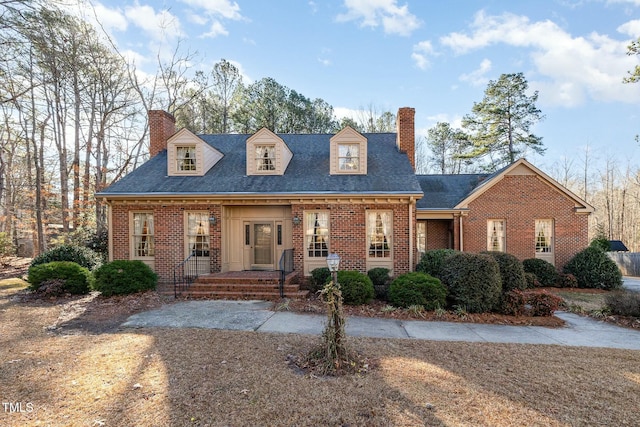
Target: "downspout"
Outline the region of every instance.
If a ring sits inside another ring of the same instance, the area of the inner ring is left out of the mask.
[[[103,200],[107,207],[107,216],[108,238],[108,258],[109,262],[113,262],[113,242],[112,211],[112,207],[105,197]]]
[[[459,217],[459,233],[460,247],[460,251],[463,252],[464,252],[463,238],[463,226],[462,213]]]
[[[414,258],[413,260],[414,248],[413,213],[414,200],[412,196],[409,201],[408,207],[409,227],[409,271],[414,271]]]

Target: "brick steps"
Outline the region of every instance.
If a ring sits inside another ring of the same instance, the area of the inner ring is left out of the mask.
[[[222,273],[199,276],[187,291],[182,292],[181,297],[186,298],[209,299],[245,299],[276,300],[280,299],[279,275],[274,272],[259,273],[255,272],[237,272],[226,274]],[[286,279],[283,288],[284,297],[292,299],[299,299],[304,298],[308,295],[308,291],[300,290],[300,286],[294,283],[296,274],[290,274]]]

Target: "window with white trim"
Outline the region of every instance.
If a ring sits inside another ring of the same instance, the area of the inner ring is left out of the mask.
[[[176,146],[176,167],[178,171],[189,172],[196,171],[196,146]]]
[[[307,256],[313,258],[326,258],[329,253],[329,212],[323,211],[319,211],[315,212],[305,212],[305,241],[307,252]]]
[[[255,148],[255,158],[256,170],[260,172],[267,171],[273,171],[276,169],[275,165],[276,157],[275,159],[276,151],[274,145],[257,145]]]
[[[189,255],[208,257],[210,249],[209,228],[208,213],[194,212],[189,212],[187,215],[187,242]]]
[[[546,219],[544,220],[535,220],[535,249],[537,253],[549,253],[553,252],[553,220]]]
[[[505,220],[501,219],[495,219],[487,221],[487,251],[494,251],[505,252],[506,245],[505,238]]]
[[[424,254],[426,251],[427,226],[426,228],[427,222],[425,221],[417,221],[416,226],[416,248],[419,254]]]
[[[135,258],[146,258],[154,256],[154,228],[153,213],[147,212],[133,212],[133,228],[132,232],[133,256]]]
[[[360,167],[359,144],[349,144],[339,143],[338,146],[338,162],[340,171],[358,171]]]
[[[392,239],[392,213],[388,211],[367,211],[367,240],[368,256],[371,258],[389,258],[391,255]]]

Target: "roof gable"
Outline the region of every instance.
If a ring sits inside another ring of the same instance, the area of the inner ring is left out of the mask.
[[[586,202],[562,185],[523,158],[522,158],[489,176],[477,186],[462,200],[454,207],[457,209],[466,209],[471,202],[479,197],[501,180],[506,176],[523,175],[535,175],[545,183],[574,202],[576,212],[587,213],[594,212],[594,207]]]
[[[266,128],[262,128],[246,140],[246,175],[283,175],[288,166],[293,154],[282,138]]]

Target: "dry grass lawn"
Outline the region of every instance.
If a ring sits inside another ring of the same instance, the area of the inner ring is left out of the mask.
[[[0,281],[0,403],[0,426],[227,426],[283,425],[288,426],[389,426],[583,426],[587,425],[636,426],[640,423],[640,351],[632,351],[533,345],[516,345],[349,338],[349,345],[372,360],[369,373],[335,378],[324,378],[306,374],[288,363],[292,355],[303,355],[319,342],[320,337],[193,329],[120,329],[100,313],[101,307],[117,319],[141,308],[130,306],[127,299],[82,308],[70,300],[35,301],[15,297],[21,294],[16,286],[3,286]],[[7,402],[24,412],[11,412]]]

